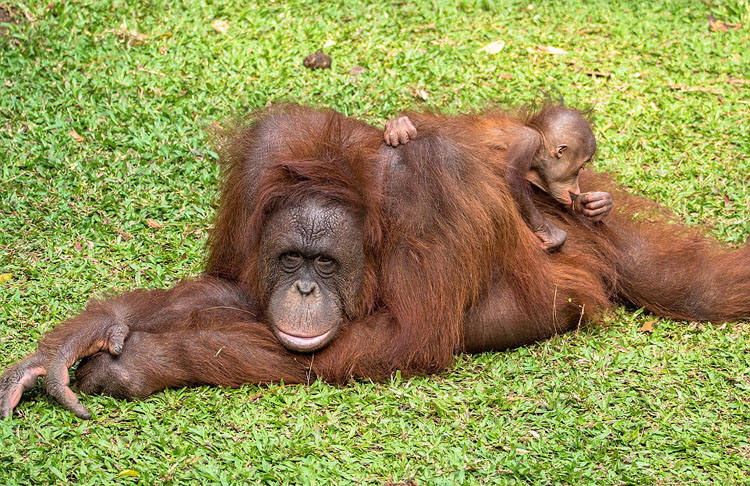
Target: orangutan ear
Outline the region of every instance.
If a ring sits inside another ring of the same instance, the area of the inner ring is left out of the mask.
[[[567,148],[567,145],[565,144],[560,144],[562,145],[558,145],[556,150],[555,155],[558,159],[562,157],[563,153]]]
[[[532,169],[527,172],[525,179],[545,192],[548,192],[546,185],[539,174],[538,170]]]

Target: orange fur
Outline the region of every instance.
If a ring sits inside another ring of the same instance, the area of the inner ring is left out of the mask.
[[[598,224],[564,209],[539,192],[534,203],[570,237],[559,253],[543,253],[515,206],[506,182],[507,154],[514,141],[496,134],[523,121],[517,114],[496,111],[485,116],[410,115],[419,125],[419,138],[397,149],[383,147],[379,130],[334,112],[284,104],[266,110],[250,123],[228,132],[222,151],[226,182],[209,248],[206,274],[198,281],[183,283],[170,290],[135,291],[107,301],[92,303],[86,311],[44,337],[38,356],[64,357],[71,361],[90,354],[91,342],[104,343],[112,325],[128,325],[130,332],[121,356],[98,353],[78,368],[81,389],[136,397],[170,386],[209,384],[233,386],[248,382],[304,382],[316,377],[342,383],[351,377],[381,379],[400,369],[404,374],[431,373],[446,369],[456,352],[499,349],[526,344],[571,329],[623,300],[665,316],[682,319],[722,321],[750,317],[750,253],[747,246],[733,251],[679,224],[666,224],[663,210],[653,203],[626,193],[604,175],[583,171],[580,185],[607,189],[614,194],[617,209]],[[261,231],[272,211],[312,196],[341,204],[362,221],[366,272],[356,311],[332,343],[312,356],[284,350],[263,322],[264,297],[258,295],[258,250]],[[632,217],[646,211],[656,214],[654,222]]]

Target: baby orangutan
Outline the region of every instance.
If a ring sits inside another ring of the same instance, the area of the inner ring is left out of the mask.
[[[532,115],[525,121],[506,112],[488,113],[466,121],[481,127],[481,132],[487,134],[487,143],[493,148],[503,151],[503,161],[506,166],[506,181],[521,213],[546,251],[554,251],[563,245],[567,237],[566,233],[544,217],[534,204],[531,195],[529,182],[550,195],[558,202],[594,221],[600,221],[614,206],[609,192],[594,192],[580,193],[578,180],[581,169],[593,156],[596,150],[596,141],[590,124],[577,110],[556,106],[549,106]],[[387,144],[395,147],[417,137],[417,129],[408,116],[402,116],[387,122],[383,138]],[[419,125],[419,115],[412,115]]]

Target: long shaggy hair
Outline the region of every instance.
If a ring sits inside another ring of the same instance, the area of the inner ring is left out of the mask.
[[[318,374],[341,381],[351,374],[376,378],[398,369],[422,373],[443,369],[463,346],[466,314],[488,297],[494,285],[502,284],[513,294],[507,305],[518,308],[535,331],[528,334],[544,337],[575,327],[622,300],[680,319],[725,320],[750,315],[750,263],[747,250],[731,251],[680,226],[634,220],[631,215],[656,205],[625,192],[605,176],[583,171],[581,190],[608,190],[615,194],[617,210],[602,223],[594,223],[557,205],[543,193],[534,197],[546,216],[570,235],[561,252],[545,254],[516,209],[505,179],[507,151],[513,147],[512,131],[534,119],[503,110],[459,116],[408,114],[418,124],[420,137],[399,149],[383,148],[381,131],[329,110],[315,110],[295,105],[279,105],[264,111],[248,125],[232,130],[221,151],[226,179],[215,228],[209,244],[207,274],[236,282],[248,295],[258,296],[257,256],[263,226],[273,210],[315,196],[341,204],[362,220],[365,252],[365,275],[357,313],[349,327],[347,345],[336,341],[323,352]],[[363,340],[373,337],[363,330],[377,325],[388,327],[389,342],[381,349]],[[685,267],[701,271],[685,273]]]

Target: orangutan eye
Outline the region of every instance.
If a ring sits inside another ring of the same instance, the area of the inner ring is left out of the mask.
[[[295,252],[288,252],[281,255],[280,258],[281,264],[285,271],[290,272],[294,271],[302,264],[303,258],[299,253]]]
[[[331,258],[323,255],[319,255],[315,260],[315,266],[317,270],[321,275],[325,276],[329,276],[335,271],[336,267],[336,262]]]

